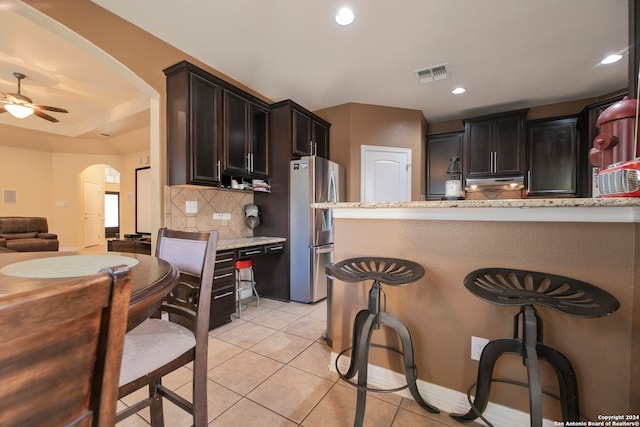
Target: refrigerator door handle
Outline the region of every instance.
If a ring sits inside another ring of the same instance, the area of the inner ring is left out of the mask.
[[[334,249],[333,244],[329,245],[321,246],[315,248],[315,253],[328,253],[333,251]]]
[[[327,200],[331,203],[336,203],[339,201],[338,198],[338,190],[336,184],[335,172],[334,174],[333,170],[330,174],[329,179],[329,200]]]

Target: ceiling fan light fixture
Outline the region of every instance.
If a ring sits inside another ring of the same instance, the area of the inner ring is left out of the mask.
[[[34,110],[33,108],[17,104],[5,104],[4,107],[12,116],[16,118],[21,119],[25,118],[33,114]]]

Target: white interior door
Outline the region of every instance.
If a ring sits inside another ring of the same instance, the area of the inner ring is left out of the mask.
[[[361,145],[361,201],[366,202],[401,201],[409,201],[411,197],[411,149],[403,148]]]
[[[102,198],[100,192],[100,188],[99,184],[87,181],[83,181],[83,185],[84,235],[84,246],[86,247],[95,246],[101,243],[101,231],[103,227],[101,215]]]

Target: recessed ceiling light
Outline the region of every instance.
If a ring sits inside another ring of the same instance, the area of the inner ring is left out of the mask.
[[[611,64],[616,62],[622,59],[622,55],[618,54],[611,54],[602,60],[600,63],[604,65]]]
[[[354,14],[352,10],[348,7],[342,7],[338,12],[335,17],[335,21],[340,25],[346,26],[347,25],[351,24],[354,20]]]
[[[466,92],[466,88],[462,87],[455,87],[451,92],[452,94],[457,95],[462,94]]]

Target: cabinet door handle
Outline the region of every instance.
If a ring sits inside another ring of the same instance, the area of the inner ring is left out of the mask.
[[[219,159],[216,163],[216,180],[219,181],[221,180],[221,163]]]
[[[233,292],[231,291],[225,293],[220,295],[214,296],[214,300],[226,297],[233,294]]]
[[[495,151],[491,153],[492,155],[491,174],[493,174],[497,173],[497,151],[496,153]]]
[[[214,280],[221,279],[228,277],[233,275],[233,272],[229,272],[231,273],[227,273],[219,276],[214,276]]]
[[[254,156],[252,152],[250,155],[250,172],[254,172]]]
[[[526,192],[529,192],[531,187],[531,170],[528,170],[527,175],[527,181]]]

